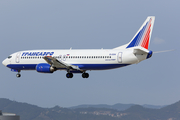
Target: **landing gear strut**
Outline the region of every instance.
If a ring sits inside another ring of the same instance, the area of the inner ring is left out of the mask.
[[[87,73],[83,73],[82,76],[84,78],[88,78],[89,76],[89,74]]]
[[[73,76],[73,74],[71,73],[67,73],[66,76],[68,78],[72,78]]]

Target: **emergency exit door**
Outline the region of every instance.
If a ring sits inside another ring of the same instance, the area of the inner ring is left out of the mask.
[[[122,63],[122,52],[119,52],[117,57],[119,57],[117,59],[119,63]]]

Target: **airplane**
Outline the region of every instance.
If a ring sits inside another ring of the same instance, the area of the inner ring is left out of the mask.
[[[67,71],[66,77],[68,78],[72,78],[74,73],[81,73],[83,78],[88,78],[89,76],[90,75],[86,72],[88,71],[95,70],[106,70],[118,68],[123,67],[134,64],[136,64],[151,57],[154,51],[148,50],[155,19],[155,16],[148,16],[147,18],[134,36],[130,42],[124,45],[111,49],[71,49],[61,50],[57,49],[41,50],[32,50],[20,51],[12,54],[2,62],[3,65],[11,69],[11,71],[17,72],[16,77],[21,77],[20,71],[25,70],[35,70],[40,73],[52,73],[58,70],[63,70]]]

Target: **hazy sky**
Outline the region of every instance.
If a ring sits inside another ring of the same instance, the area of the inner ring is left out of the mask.
[[[106,48],[111,49],[128,43],[148,16],[156,16],[154,27],[151,39],[150,50],[157,51],[172,49],[176,49],[175,51],[165,53],[155,54],[149,59],[142,62],[137,65],[133,65],[126,67],[112,70],[102,71],[89,71],[90,77],[87,79],[83,79],[80,74],[75,74],[72,80],[65,77],[66,71],[58,71],[52,74],[44,74],[33,71],[21,71],[22,77],[16,79],[16,73],[7,68],[1,64],[0,69],[1,74],[0,85],[0,98],[6,98],[20,102],[24,102],[44,107],[53,107],[57,105],[64,107],[68,107],[83,104],[103,104],[130,103],[140,104],[165,105],[171,104],[180,100],[180,90],[179,67],[180,63],[179,48],[180,42],[179,38],[180,34],[180,1],[178,0],[92,0],[34,0],[1,0],[0,3],[0,61],[2,61],[11,54],[20,50],[41,49],[68,49],[71,47],[74,49],[95,49]]]

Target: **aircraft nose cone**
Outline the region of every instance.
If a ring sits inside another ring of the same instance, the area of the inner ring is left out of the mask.
[[[6,59],[1,63],[5,66],[7,66],[7,60]]]

